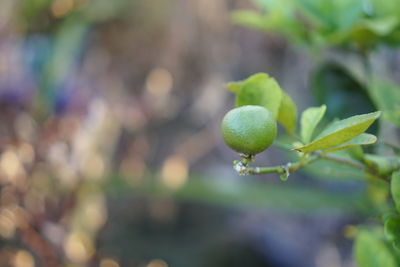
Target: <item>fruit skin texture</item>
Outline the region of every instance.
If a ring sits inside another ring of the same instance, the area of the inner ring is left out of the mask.
[[[263,151],[271,145],[276,137],[277,131],[277,125],[272,113],[262,106],[250,105],[246,105],[230,110],[223,119],[221,126],[222,135],[225,142],[229,147],[238,152],[249,155],[254,155]]]

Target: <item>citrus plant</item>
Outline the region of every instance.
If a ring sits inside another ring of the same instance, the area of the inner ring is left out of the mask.
[[[400,151],[398,134],[400,126],[400,87],[396,78],[398,75],[393,67],[396,50],[400,45],[400,6],[397,0],[340,0],[336,1],[314,0],[253,0],[258,10],[238,10],[233,13],[232,18],[235,23],[270,34],[275,34],[285,37],[293,46],[309,52],[314,60],[314,67],[310,74],[310,90],[318,107],[312,107],[303,111],[298,124],[300,128],[295,132],[296,110],[294,104],[283,91],[279,93],[275,86],[269,86],[264,82],[266,96],[244,96],[246,91],[256,91],[261,89],[248,89],[251,78],[245,81],[227,84],[228,88],[237,94],[237,105],[246,99],[249,103],[266,105],[270,108],[277,119],[287,130],[292,138],[289,148],[296,152],[298,161],[281,166],[258,168],[250,167],[247,159],[235,163],[236,169],[243,174],[252,174],[278,172],[284,180],[291,173],[301,168],[316,177],[336,177],[345,176],[349,179],[364,179],[366,184],[366,192],[370,218],[351,233],[355,239],[353,252],[357,264],[362,267],[400,266]],[[327,169],[331,170],[329,174],[323,171]],[[326,121],[333,121],[326,126]],[[373,134],[380,136],[378,140]],[[280,103],[278,109],[275,103]],[[372,123],[379,119],[379,123]],[[336,118],[347,118],[342,120]]]
[[[226,83],[226,88],[236,95],[236,107],[227,113],[222,122],[221,130],[225,143],[234,150],[240,153],[241,160],[234,161],[234,168],[240,175],[255,174],[277,173],[284,182],[290,174],[320,161],[331,162],[353,169],[362,174],[371,188],[378,187],[383,196],[383,201],[388,208],[380,210],[384,226],[378,224],[366,225],[358,228],[354,252],[359,266],[398,266],[400,253],[400,207],[400,157],[383,155],[365,152],[362,146],[371,145],[377,143],[377,136],[366,132],[381,116],[382,112],[378,111],[354,115],[347,118],[334,120],[326,125],[322,125],[327,109],[326,105],[305,109],[298,118],[297,106],[288,94],[280,88],[275,79],[264,73],[258,73],[242,81]],[[297,160],[277,166],[254,167],[250,165],[255,155],[267,149],[276,138],[276,120],[288,134],[280,134],[286,138],[277,138],[275,144],[288,149],[294,154]],[[382,203],[382,198],[372,198],[372,202]],[[390,190],[392,194],[393,202],[387,197]],[[391,247],[386,245],[392,243]]]

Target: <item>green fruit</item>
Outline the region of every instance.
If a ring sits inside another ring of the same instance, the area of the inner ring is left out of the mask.
[[[273,143],[277,133],[277,125],[272,113],[262,106],[250,105],[243,106],[230,110],[223,119],[221,127],[223,138],[226,144],[235,151],[249,155],[254,155],[263,151]]]

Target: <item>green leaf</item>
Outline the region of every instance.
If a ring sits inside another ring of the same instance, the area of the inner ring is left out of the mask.
[[[282,92],[282,99],[278,115],[278,120],[285,128],[288,133],[293,134],[294,134],[296,129],[297,113],[297,109],[296,105],[288,94],[283,91]]]
[[[329,152],[333,152],[350,148],[355,146],[372,144],[376,142],[377,141],[377,137],[371,134],[363,133],[358,136],[345,143],[342,144],[336,147],[325,150],[324,152],[328,153]]]
[[[378,17],[384,16],[383,17],[394,15],[398,17],[400,16],[400,7],[397,0],[389,0],[385,1],[377,0],[372,0],[371,3],[373,7],[374,14],[378,15]]]
[[[392,174],[393,171],[400,169],[400,158],[397,156],[385,156],[370,154],[365,154],[364,161],[368,166],[374,169],[380,175],[388,175]]]
[[[385,237],[386,237],[388,241],[398,243],[398,242],[400,239],[400,216],[398,215],[393,215],[395,216],[391,216],[385,221],[384,228]]]
[[[376,176],[367,174],[364,178],[367,182],[367,187],[366,194],[373,208],[375,208],[378,210],[384,209],[387,205],[387,201],[389,194],[390,189],[388,183],[387,183],[381,179],[377,178]]]
[[[337,6],[337,13],[339,16],[335,18],[335,22],[336,26],[339,28],[338,30],[346,31],[350,29],[352,25],[358,21],[363,15],[364,5],[363,1],[355,0],[341,0],[339,1],[335,1],[335,2]]]
[[[325,149],[337,146],[346,142],[352,139],[367,130],[370,125],[380,116],[381,112],[379,111],[375,112],[366,114],[353,116],[349,118],[335,122],[329,126],[311,143],[299,148],[294,149],[297,151],[309,153],[314,151],[319,150]]]
[[[259,105],[267,108],[284,127],[288,133],[295,134],[297,114],[297,108],[290,96],[283,91],[275,80],[264,73],[259,73],[249,77],[249,78],[243,81],[231,82],[225,85],[229,90],[237,94],[236,102],[236,106],[251,105]]]
[[[27,1],[21,2],[20,9],[21,14],[28,20],[31,20],[35,18],[41,12],[47,8],[53,2],[50,0],[30,0],[32,1]]]
[[[234,23],[266,32],[271,32],[278,33],[287,37],[292,42],[296,43],[308,41],[307,34],[308,27],[303,23],[299,23],[298,18],[297,6],[293,1],[289,0],[290,1],[264,1],[260,2],[260,9],[267,11],[260,14],[254,11],[242,10],[237,11],[232,14],[231,18]]]
[[[226,84],[225,85],[224,87],[230,91],[237,94],[240,90],[244,83],[244,81],[238,81],[234,82],[230,82]]]
[[[393,199],[395,203],[396,208],[400,213],[400,171],[399,171],[392,173],[391,182],[391,192]]]
[[[301,118],[301,137],[303,142],[305,143],[309,143],[312,137],[312,135],[317,125],[323,117],[325,113],[326,109],[326,105],[323,105],[319,107],[313,107],[309,108],[304,111],[303,112]]]
[[[354,147],[350,147],[347,151],[348,154],[351,158],[361,162],[363,161],[365,156],[364,157],[364,152],[361,146],[352,146]]]
[[[400,215],[398,214],[392,214],[386,218],[384,226],[384,233],[387,240],[392,243],[392,244],[395,249],[395,251],[399,251],[400,249]]]
[[[233,23],[239,24],[250,28],[261,29],[265,28],[266,22],[264,16],[261,15],[256,13],[256,12],[244,10],[241,10],[233,12],[231,18]]]
[[[395,28],[398,24],[398,19],[392,16],[388,16],[390,17],[376,18],[372,18],[360,20],[355,26],[356,29],[362,29],[366,31],[368,31],[372,33],[377,37],[387,35],[391,33]]]
[[[350,31],[348,38],[350,38],[355,42],[362,47],[367,48],[372,47],[379,43],[379,42],[383,42],[385,37],[391,37],[392,33],[397,27],[399,22],[397,18],[393,16],[386,16],[388,17],[376,18],[371,18],[359,20]]]
[[[365,230],[361,230],[358,234],[355,241],[354,248],[354,252],[356,261],[359,267],[383,267],[381,266],[390,267],[397,267],[396,261],[394,256],[389,249],[385,244],[381,238],[376,234]]]
[[[264,73],[259,73],[251,76],[243,82],[243,86],[242,86],[237,94],[236,101],[236,106],[238,107],[246,105],[257,105],[262,106],[266,108],[277,118],[282,98],[282,91],[278,84],[275,80]]]
[[[373,99],[377,105],[379,109],[383,111],[383,117],[392,123],[399,127],[400,127],[400,88],[393,82],[389,80],[378,79],[374,80],[370,89],[371,95]]]
[[[353,23],[358,20],[362,13],[362,1],[354,0],[344,0],[326,1],[304,0],[300,0],[300,5],[306,15],[312,19],[320,22],[320,26],[324,28],[326,32],[328,29],[330,32],[339,31],[345,31],[350,28]]]

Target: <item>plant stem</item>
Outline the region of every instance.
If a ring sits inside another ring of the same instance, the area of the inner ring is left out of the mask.
[[[240,174],[257,174],[276,173],[283,174],[287,172],[291,173],[310,164],[321,157],[320,155],[313,155],[309,157],[297,162],[290,163],[290,162],[285,165],[274,166],[268,167],[251,167],[247,166],[245,169],[240,172]]]
[[[276,173],[281,174],[288,173],[292,173],[302,168],[307,166],[315,161],[319,159],[323,159],[342,164],[346,165],[364,172],[368,171],[367,167],[363,165],[363,164],[353,160],[335,155],[320,153],[315,153],[307,157],[303,158],[299,161],[295,162],[290,162],[285,165],[274,166],[268,167],[252,167],[248,166],[248,162],[239,162],[235,169],[241,174],[259,174]]]
[[[361,49],[359,53],[361,57],[362,65],[364,69],[365,79],[366,77],[366,82],[365,87],[369,90],[368,85],[370,85],[372,81],[373,77],[373,71],[372,66],[370,60],[370,56],[368,51],[364,49]]]
[[[329,154],[321,154],[321,158],[331,161],[339,163],[352,167],[361,171],[367,171],[366,167],[361,163],[353,160],[335,155]]]

